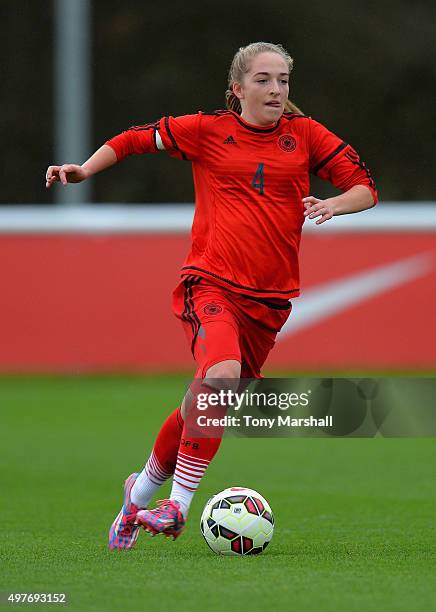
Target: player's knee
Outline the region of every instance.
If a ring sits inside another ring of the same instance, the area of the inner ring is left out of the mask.
[[[239,386],[241,370],[241,363],[235,360],[228,360],[218,363],[208,369],[204,378],[203,381],[210,387],[217,390],[229,390],[236,392]]]
[[[210,367],[207,371],[205,376],[205,380],[211,379],[215,379],[222,382],[218,383],[222,387],[234,387],[235,382],[239,380],[241,373],[241,365],[239,361],[235,360],[225,360]]]
[[[207,371],[203,380],[197,379],[192,383],[192,387],[187,392],[182,402],[181,411],[182,418],[185,419],[192,405],[200,387],[205,384],[207,389],[212,390],[231,390],[235,392],[239,388],[241,369],[241,364],[236,360],[227,360],[218,363],[210,367]]]

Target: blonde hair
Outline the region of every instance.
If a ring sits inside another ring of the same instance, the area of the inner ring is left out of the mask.
[[[249,71],[251,60],[257,55],[264,52],[273,52],[279,54],[287,62],[289,74],[293,68],[293,59],[284,48],[280,45],[264,42],[256,42],[243,47],[239,48],[234,57],[231,64],[228,77],[228,88],[225,94],[226,106],[229,110],[232,110],[241,115],[242,110],[240,101],[232,90],[234,82],[241,83],[245,74]],[[285,102],[285,111],[296,113],[301,115],[305,114],[289,99]]]

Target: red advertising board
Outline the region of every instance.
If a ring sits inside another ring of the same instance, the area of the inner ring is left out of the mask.
[[[0,372],[76,372],[192,370],[192,359],[180,325],[171,313],[171,292],[178,279],[178,270],[188,248],[189,240],[187,233],[89,234],[6,234],[0,236],[1,329]],[[395,233],[310,233],[304,237],[301,250],[302,296],[294,301],[292,314],[267,362],[268,369],[282,371],[336,369],[434,369],[436,365],[436,232],[402,232]]]

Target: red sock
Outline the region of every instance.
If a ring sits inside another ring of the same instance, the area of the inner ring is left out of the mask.
[[[215,418],[220,418],[226,414],[226,406],[209,407],[204,413],[199,411],[196,404],[200,393],[207,394],[217,392],[204,384],[197,381],[195,385],[195,396],[184,425],[179,447],[174,475],[174,482],[191,491],[195,491],[204,473],[220,447],[224,431],[224,426],[202,427],[197,426],[197,417],[202,414]]]
[[[153,448],[153,452],[160,468],[167,475],[173,474],[175,469],[180,442],[184,425],[183,419],[181,415],[180,406],[167,417],[160,430]]]

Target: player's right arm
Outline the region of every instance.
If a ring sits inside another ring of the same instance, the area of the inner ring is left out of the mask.
[[[61,182],[64,186],[68,183],[79,183],[85,180],[91,176],[113,165],[117,162],[117,157],[115,151],[109,146],[105,144],[99,149],[82,165],[70,164],[64,164],[60,166],[49,166],[46,173],[46,187],[49,188],[56,182]]]
[[[46,187],[50,188],[53,183],[60,181],[64,186],[68,183],[78,183],[124,159],[126,156],[134,154],[153,153],[164,150],[173,157],[193,160],[197,158],[199,147],[199,132],[200,114],[192,115],[187,115],[179,117],[165,117],[156,122],[139,126],[134,126],[110,139],[87,160],[83,165],[67,164],[60,166],[49,166],[46,175]]]

